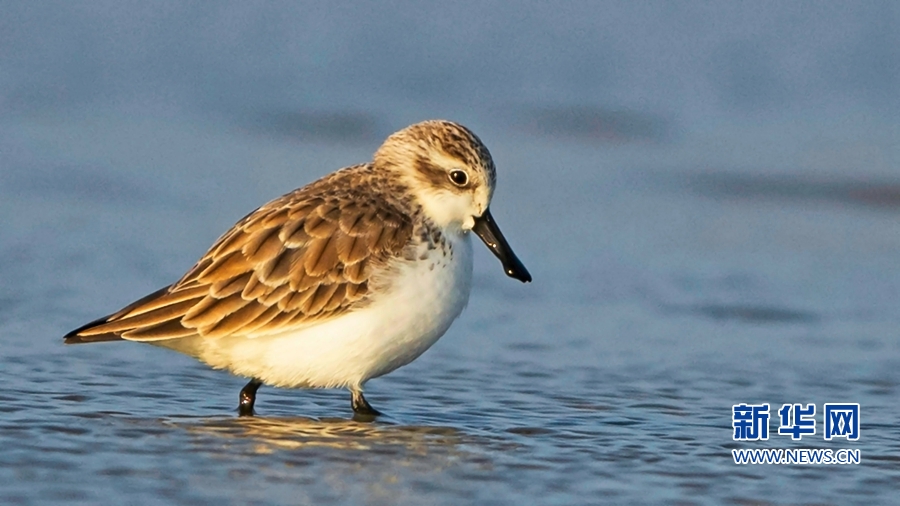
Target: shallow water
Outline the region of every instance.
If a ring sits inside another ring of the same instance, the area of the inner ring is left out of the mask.
[[[490,2],[271,3],[248,0],[215,2],[0,2],[0,445],[0,504],[793,504],[895,504],[900,476],[900,270],[900,101],[899,4],[893,0],[858,2]],[[338,168],[367,160],[384,136],[410,123],[435,116],[461,121],[476,130],[494,154],[500,179],[491,212],[535,279],[528,286],[507,278],[487,250],[476,244],[475,283],[469,307],[441,341],[415,363],[367,385],[367,398],[387,415],[370,424],[352,421],[348,392],[260,389],[256,419],[236,418],[237,393],[246,382],[177,354],[134,342],[63,347],[63,334],[175,280],[233,223],[256,206]],[[734,448],[851,448],[862,452],[859,466],[735,465]],[[821,409],[826,401],[861,404],[860,441],[823,441]],[[763,402],[771,404],[769,442],[733,442],[731,405]],[[781,403],[816,403],[819,435],[795,443],[776,433]]]
[[[63,347],[62,334],[176,279],[222,231],[255,206],[340,166],[366,159],[378,141],[342,142],[322,138],[299,144],[203,118],[95,111],[58,117],[25,117],[0,125],[4,166],[0,178],[0,257],[0,380],[0,503],[81,504],[136,502],[143,504],[319,504],[336,501],[373,504],[543,503],[815,504],[890,503],[900,479],[900,433],[896,410],[900,372],[897,254],[900,250],[900,207],[853,197],[854,181],[772,177],[659,164],[671,148],[648,145],[616,148],[509,130],[485,120],[479,132],[491,148],[501,172],[493,214],[536,280],[527,286],[505,277],[495,259],[477,245],[475,285],[469,307],[442,340],[418,361],[367,386],[368,398],[387,415],[371,425],[352,421],[347,392],[260,389],[257,419],[237,419],[234,408],[243,381],[174,353],[130,342]],[[773,434],[768,444],[732,442],[731,404],[769,401],[775,411],[781,403],[860,402],[862,439],[852,443],[806,437],[799,444]],[[859,448],[863,463],[852,466],[737,466],[730,448]]]

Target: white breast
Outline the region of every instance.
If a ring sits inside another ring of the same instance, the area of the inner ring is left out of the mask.
[[[398,261],[394,266],[385,293],[372,293],[372,303],[368,306],[323,323],[285,334],[252,338],[234,336],[205,342],[199,358],[213,367],[229,369],[236,374],[256,378],[274,386],[323,388],[344,387],[360,387],[369,379],[383,375],[409,363],[423,353],[441,337],[466,305],[470,293],[472,270],[472,249],[469,234],[444,234],[450,248],[421,251],[428,255],[414,261]]]

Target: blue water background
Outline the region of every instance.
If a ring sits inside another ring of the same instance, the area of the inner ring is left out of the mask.
[[[900,268],[900,8],[896,2],[457,2],[440,6],[408,2],[0,2],[0,450],[0,504],[461,504],[892,504],[900,481]],[[257,420],[236,419],[234,409],[242,381],[174,353],[133,343],[63,347],[62,334],[175,280],[237,219],[266,201],[345,165],[366,161],[385,135],[410,123],[438,116],[463,122],[477,132],[492,151],[500,175],[492,213],[536,280],[528,286],[509,280],[486,249],[476,246],[475,285],[467,311],[435,347],[411,365],[368,385],[368,397],[388,415],[374,425],[352,422],[346,392],[261,389]],[[862,406],[860,442],[825,442],[820,435],[795,443],[775,434],[780,404],[858,402]],[[863,463],[855,466],[737,466],[731,448],[859,448]],[[732,442],[731,405],[743,402],[772,403],[772,437],[768,443]]]

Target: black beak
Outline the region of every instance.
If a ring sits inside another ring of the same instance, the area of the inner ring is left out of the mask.
[[[528,282],[532,281],[532,277],[520,260],[516,256],[505,239],[496,223],[494,221],[489,210],[485,210],[482,216],[475,218],[475,223],[473,230],[484,242],[488,247],[500,260],[507,275],[523,282]]]

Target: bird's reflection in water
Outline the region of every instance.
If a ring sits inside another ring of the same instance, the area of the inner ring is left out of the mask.
[[[469,435],[455,428],[447,427],[397,425],[381,423],[364,423],[350,419],[332,418],[321,419],[297,417],[249,417],[223,418],[169,420],[171,424],[184,428],[194,435],[215,436],[242,443],[253,443],[253,451],[257,453],[271,453],[277,450],[289,450],[314,447],[353,450],[383,450],[392,452],[403,449],[408,453],[423,455],[440,448],[440,453],[455,452],[461,444],[477,443],[478,437]]]
[[[375,504],[428,504],[442,494],[466,493],[469,478],[501,480],[504,475],[496,472],[495,452],[508,450],[510,442],[487,434],[473,434],[462,429],[443,426],[403,425],[393,420],[374,423],[363,423],[349,419],[323,419],[292,417],[223,417],[205,418],[187,417],[165,419],[171,437],[187,439],[183,442],[200,466],[211,460],[216,462],[217,477],[225,477],[232,483],[239,483],[237,501],[248,503],[258,501],[261,487],[265,489],[266,497],[281,497],[285,503],[326,504],[340,502]]]

